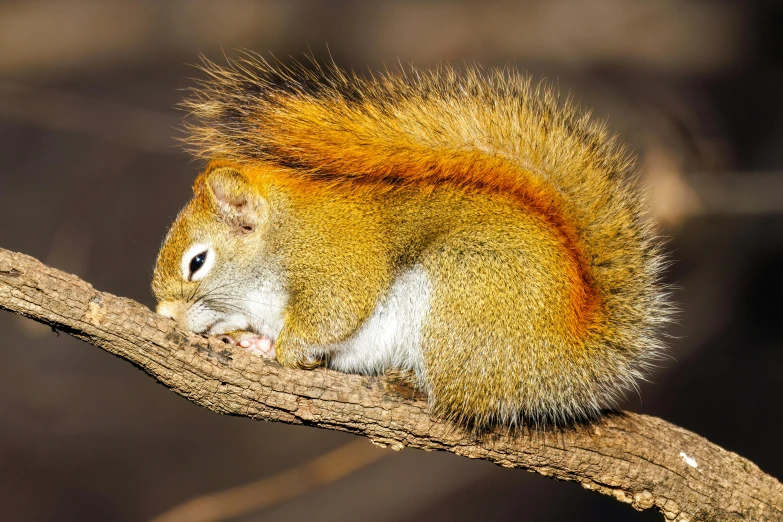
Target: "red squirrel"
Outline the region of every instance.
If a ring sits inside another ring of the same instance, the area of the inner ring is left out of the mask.
[[[288,367],[326,366],[346,372],[407,375],[429,398],[433,413],[467,426],[516,425],[528,422],[558,424],[592,418],[643,375],[663,350],[659,330],[672,313],[662,276],[662,246],[647,218],[633,163],[605,128],[543,86],[532,87],[529,80],[512,70],[458,72],[451,68],[360,77],[330,66],[285,68],[250,58],[220,66],[207,62],[208,77],[185,103],[193,118],[186,141],[209,164],[194,183],[194,196],[178,215],[161,248],[152,284],[160,312],[195,332],[219,336]]]

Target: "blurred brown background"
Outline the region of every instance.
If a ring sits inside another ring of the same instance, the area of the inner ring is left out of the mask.
[[[683,314],[671,329],[671,358],[623,407],[668,419],[750,459],[774,476],[783,477],[783,452],[780,447],[783,356],[779,320],[783,290],[783,70],[779,56],[783,10],[770,2],[571,0],[456,2],[314,2],[52,0],[0,2],[0,246],[32,255],[92,282],[97,288],[154,305],[148,285],[156,251],[169,224],[186,199],[198,167],[174,141],[182,115],[173,108],[198,72],[190,66],[201,52],[218,61],[240,47],[287,59],[308,53],[360,71],[409,62],[424,68],[442,62],[516,66],[553,81],[610,125],[636,151],[675,264],[668,272]],[[192,497],[270,476],[354,439],[348,434],[213,415],[170,392],[131,365],[103,351],[8,313],[0,313],[0,519],[30,521],[143,521]],[[405,450],[305,497],[235,519],[245,521],[321,521],[615,520],[661,520],[656,512],[643,513],[577,486],[454,456]]]

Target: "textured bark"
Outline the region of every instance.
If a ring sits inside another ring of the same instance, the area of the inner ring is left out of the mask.
[[[556,479],[578,481],[583,487],[610,495],[640,510],[657,507],[668,520],[688,521],[725,520],[783,520],[783,485],[743,457],[723,449],[693,433],[653,417],[630,413],[613,413],[592,424],[557,430],[519,430],[475,435],[428,415],[426,400],[409,389],[382,378],[345,374],[320,368],[314,371],[288,370],[215,339],[190,334],[135,301],[100,292],[78,277],[53,269],[28,256],[0,249],[0,307],[52,326],[132,362],[166,386],[191,401],[219,413],[346,431],[367,436],[372,442],[398,450],[405,447],[449,451],[462,456],[485,459],[506,467],[525,468]]]

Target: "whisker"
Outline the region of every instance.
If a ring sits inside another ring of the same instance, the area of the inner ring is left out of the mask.
[[[197,294],[201,287],[203,280],[199,280],[188,298],[188,301],[192,300]]]
[[[209,299],[203,299],[202,305],[217,311],[229,312],[233,312],[250,317],[250,318],[262,323],[266,323],[261,317],[227,301],[216,301]],[[214,303],[215,306],[209,306]]]
[[[263,301],[253,300],[246,298],[237,296],[225,295],[217,295],[209,294],[209,298],[217,300],[230,301],[234,300],[252,304],[255,304],[268,306],[274,304],[270,301]]]

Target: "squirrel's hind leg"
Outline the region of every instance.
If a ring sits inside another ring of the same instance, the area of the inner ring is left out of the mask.
[[[480,427],[497,423],[512,425],[551,415],[571,401],[580,389],[579,372],[584,370],[580,363],[584,358],[569,340],[568,316],[570,312],[571,288],[568,280],[553,275],[566,273],[561,247],[551,233],[536,219],[523,216],[508,222],[485,213],[468,226],[453,230],[434,241],[424,253],[421,261],[432,283],[431,309],[422,328],[422,347],[428,392],[435,413],[460,423]]]

